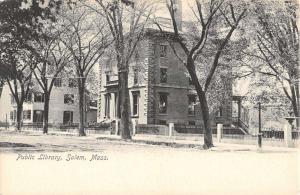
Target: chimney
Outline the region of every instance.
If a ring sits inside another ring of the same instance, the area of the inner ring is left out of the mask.
[[[173,3],[174,11],[175,11],[174,15],[175,13],[175,18],[179,32],[180,31],[182,30],[182,1],[180,0],[171,0]]]

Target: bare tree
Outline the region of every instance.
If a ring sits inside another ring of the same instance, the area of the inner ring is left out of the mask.
[[[49,104],[50,98],[51,93],[55,82],[61,74],[66,66],[69,65],[70,59],[70,52],[60,40],[60,38],[64,32],[57,30],[58,23],[53,23],[49,27],[45,29],[47,36],[41,37],[35,41],[37,48],[39,51],[39,59],[36,65],[33,70],[33,73],[37,81],[43,92],[44,96],[44,104],[43,125],[43,133],[48,133]]]
[[[209,148],[213,147],[212,134],[210,123],[209,110],[207,98],[207,92],[209,89],[216,71],[219,65],[219,60],[222,55],[224,48],[226,48],[233,33],[238,26],[240,21],[245,17],[246,10],[245,8],[239,9],[229,2],[221,0],[212,0],[207,3],[201,3],[200,0],[195,0],[196,6],[196,11],[192,10],[197,20],[195,28],[200,27],[198,36],[190,37],[180,34],[177,21],[175,15],[176,9],[173,0],[167,0],[167,7],[171,16],[174,33],[173,38],[180,46],[184,53],[184,57],[179,56],[171,43],[170,45],[178,58],[186,68],[191,78],[192,82],[195,87],[200,103],[204,125],[204,148]],[[210,54],[213,56],[210,67],[208,72],[203,75],[204,79],[203,85],[197,73],[197,64],[202,63],[197,61],[199,57],[203,52],[208,42],[209,34],[213,28],[211,27],[219,23],[224,24],[223,29],[228,29],[223,38],[219,38],[215,52]]]
[[[126,0],[116,0],[108,1],[96,0],[101,9],[92,8],[102,17],[106,18],[111,33],[114,39],[114,49],[116,57],[118,73],[119,83],[118,92],[119,90],[119,101],[118,103],[120,108],[119,110],[118,117],[121,118],[120,127],[120,133],[122,139],[131,139],[130,128],[129,130],[130,118],[130,107],[129,96],[128,81],[129,63],[136,49],[139,42],[143,37],[145,30],[145,28],[149,20],[150,15],[152,12],[152,5],[145,1],[135,2]]]
[[[68,10],[64,10],[61,14],[61,18],[67,33],[65,33],[64,37],[61,37],[61,40],[70,52],[72,61],[70,62],[74,65],[74,69],[76,73],[75,77],[77,80],[78,85],[79,105],[80,122],[79,123],[79,136],[85,136],[84,125],[84,116],[85,112],[84,107],[84,99],[86,87],[86,79],[91,70],[98,62],[100,58],[103,54],[105,50],[111,42],[110,39],[110,34],[104,19],[96,16],[95,12],[78,2],[78,3]]]

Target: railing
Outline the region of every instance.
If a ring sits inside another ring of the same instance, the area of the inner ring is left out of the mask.
[[[249,125],[247,124],[242,120],[238,117],[232,117],[233,123],[235,125],[242,128],[244,131],[248,133]]]

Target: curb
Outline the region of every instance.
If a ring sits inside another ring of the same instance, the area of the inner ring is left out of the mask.
[[[138,140],[134,139],[130,140],[123,140],[119,138],[105,137],[98,137],[95,139],[99,140],[114,141],[122,142],[123,143],[131,143],[136,144],[134,143],[141,144],[154,145],[165,146],[175,148],[195,148],[204,150],[202,146],[203,145],[197,144],[187,144],[172,142],[157,141],[149,140]]]

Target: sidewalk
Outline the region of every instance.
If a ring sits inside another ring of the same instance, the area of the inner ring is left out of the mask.
[[[203,137],[194,137],[181,139],[177,139],[176,137],[161,136],[155,135],[150,135],[137,134],[137,135],[132,137],[132,141],[138,143],[150,144],[155,145],[165,145],[174,147],[193,148],[198,148],[202,149],[203,141]],[[222,143],[217,143],[217,139],[213,139],[214,147],[209,149],[211,151],[229,151],[227,152],[234,151],[259,151],[257,146],[255,145],[236,144]],[[263,146],[261,151],[264,152],[274,151],[283,152],[296,152],[300,150],[296,148],[271,147],[273,146]],[[102,139],[119,141],[126,142],[122,140],[121,141],[120,136],[114,135],[99,135],[98,134],[97,139]]]
[[[96,139],[109,141],[130,144],[143,144],[156,145],[167,146],[177,148],[191,148],[202,149],[203,141],[203,136],[197,136],[179,137],[177,136],[173,137],[157,135],[138,134],[132,137],[131,141],[121,140],[120,135],[102,134],[87,134],[88,137],[92,137]],[[208,151],[218,151],[222,152],[222,151],[226,152],[235,151],[249,151],[272,152],[296,152],[300,150],[297,148],[290,148],[280,147],[264,146],[263,144],[262,150],[258,150],[258,147],[255,145],[235,144],[225,143],[218,143],[214,137],[213,142],[215,147],[209,149]],[[77,136],[78,134],[77,132],[73,132],[59,131],[52,130],[47,134],[50,135],[73,136]],[[21,132],[27,133],[31,135],[42,135],[42,131],[30,130],[24,130]],[[1,131],[6,131],[2,129]],[[12,131],[14,130],[7,130]]]

